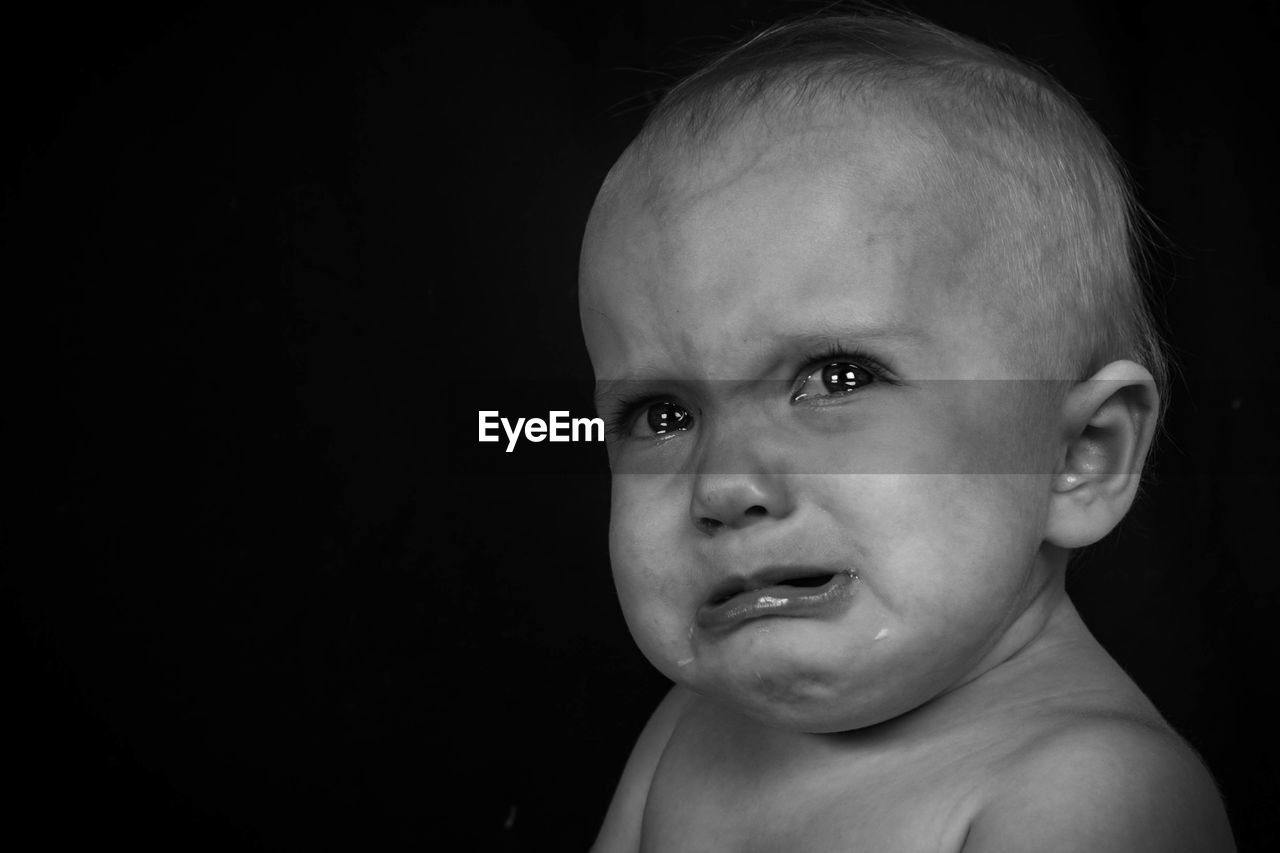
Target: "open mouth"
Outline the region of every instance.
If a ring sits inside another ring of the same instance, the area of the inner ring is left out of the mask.
[[[834,577],[836,573],[832,572],[822,573],[806,574],[778,580],[768,585],[780,589],[792,588],[803,589],[810,589],[822,587],[829,583]],[[717,606],[726,602],[743,592],[748,592],[747,584],[743,583],[733,585],[737,588],[728,588],[724,591],[712,596],[709,600],[710,605]]]
[[[809,617],[830,615],[846,605],[851,597],[857,575],[851,570],[834,572],[790,569],[784,572],[766,572],[750,580],[736,577],[715,590],[697,613],[698,626],[708,629],[727,629],[755,618],[772,617]]]

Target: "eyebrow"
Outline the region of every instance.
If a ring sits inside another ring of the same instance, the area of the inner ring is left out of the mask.
[[[836,348],[861,349],[890,343],[919,344],[931,337],[919,326],[902,320],[875,324],[841,323],[825,323],[811,324],[794,332],[782,332],[773,339],[765,358],[770,372],[799,353],[824,348]],[[628,386],[641,388],[661,384],[678,383],[692,379],[698,381],[697,377],[677,377],[652,365],[638,366],[629,376],[597,381],[594,402],[597,413],[602,413],[604,404],[632,397],[622,390]],[[889,369],[895,370],[896,358],[884,358]]]
[[[905,321],[892,321],[887,323],[862,325],[844,323],[818,324],[792,334],[781,334],[778,339],[784,347],[809,346],[837,343],[848,345],[858,345],[864,342],[877,343],[890,341],[913,342],[918,343],[927,340],[929,336],[921,327]]]
[[[662,384],[671,384],[676,381],[668,374],[652,368],[644,368],[636,372],[639,376],[596,381],[593,402],[596,415],[602,416],[620,404],[645,395],[644,390],[638,395],[625,389],[643,389]]]

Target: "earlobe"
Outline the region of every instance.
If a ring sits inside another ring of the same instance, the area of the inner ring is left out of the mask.
[[[1070,390],[1063,403],[1061,424],[1065,435],[1065,451],[1053,481],[1045,540],[1066,549],[1083,547],[1099,540],[1118,524],[1129,509],[1136,495],[1143,465],[1153,439],[1160,398],[1150,372],[1132,361],[1115,361]]]

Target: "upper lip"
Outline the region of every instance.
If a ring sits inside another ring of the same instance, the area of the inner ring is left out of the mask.
[[[709,606],[715,606],[743,592],[760,589],[790,580],[824,575],[831,576],[851,570],[847,567],[838,567],[815,565],[792,565],[788,566],[770,566],[747,575],[734,575],[717,584],[710,592],[706,601]]]

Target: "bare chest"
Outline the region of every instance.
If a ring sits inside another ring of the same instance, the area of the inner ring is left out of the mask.
[[[895,851],[899,853],[954,853],[959,850],[979,801],[981,781],[973,778],[973,762],[945,759],[932,762],[924,755],[896,756],[865,754],[838,746],[779,754],[772,750],[743,749],[738,755],[729,754],[713,739],[676,738],[664,756],[651,785],[642,826],[642,851],[669,853],[688,851],[784,851],[791,853],[810,851]]]

